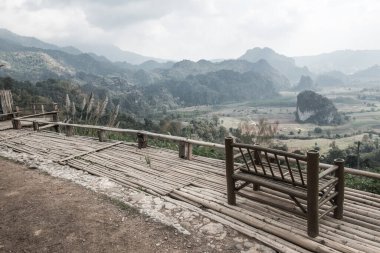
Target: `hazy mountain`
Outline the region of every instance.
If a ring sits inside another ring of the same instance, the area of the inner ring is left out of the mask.
[[[114,65],[110,62],[102,58],[102,61],[96,59],[92,56],[88,54],[72,54],[64,52],[60,50],[31,47],[26,47],[8,40],[0,39],[0,62],[5,65],[1,70],[0,75],[8,75],[21,80],[38,81],[50,78],[75,78],[78,73],[94,74],[100,76],[105,76],[113,74],[124,74],[126,71]]]
[[[315,89],[313,80],[308,76],[301,76],[301,77],[298,83],[294,88],[294,90],[300,91],[309,90],[313,90]]]
[[[191,75],[197,75],[220,71],[223,70],[229,70],[240,73],[250,72],[254,72],[266,77],[272,80],[274,87],[279,88],[277,89],[289,88],[290,84],[287,78],[275,69],[264,60],[260,60],[256,62],[251,62],[243,60],[227,60],[220,62],[215,63],[210,61],[204,60],[199,60],[198,62],[194,62],[189,60],[184,60],[174,64],[172,68],[159,71],[164,77],[172,79],[183,79]]]
[[[375,65],[371,67],[357,72],[350,76],[351,82],[354,83],[359,83],[357,82],[364,83],[375,84],[379,85],[380,81],[380,67],[379,65]]]
[[[70,46],[65,47],[61,47],[51,44],[44,42],[33,37],[24,36],[18,35],[6,29],[0,28],[0,39],[2,39],[13,43],[19,45],[26,47],[31,47],[43,49],[58,50],[71,54],[81,54],[82,52],[78,49],[74,47]]]
[[[140,68],[146,70],[163,69],[168,69],[174,66],[174,62],[169,61],[167,62],[159,62],[152,60],[148,60],[136,66],[138,68]]]
[[[317,75],[315,82],[316,86],[323,87],[332,87],[341,86],[349,83],[349,77],[343,73],[338,71],[329,71],[331,72],[327,72]]]
[[[133,52],[125,51],[113,45],[101,44],[84,44],[82,45],[78,44],[77,46],[84,52],[92,52],[98,55],[100,55],[104,56],[110,60],[116,62],[116,61],[120,62],[124,62],[124,61],[131,64],[137,65],[145,62],[151,60],[162,63],[168,61],[162,59],[151,57],[141,55]]]
[[[311,71],[319,73],[323,72],[336,71],[340,71],[346,74],[351,74],[360,70],[366,69],[376,64],[380,65],[380,50],[341,50],[313,56],[308,56],[294,57],[296,64],[301,67],[304,66],[308,67]]]
[[[76,55],[80,54],[84,52],[88,53],[92,55],[103,56],[107,58],[112,61],[125,61],[132,64],[140,64],[147,61],[152,60],[159,62],[166,62],[166,60],[150,57],[145,56],[135,53],[127,51],[124,51],[117,47],[112,45],[100,44],[78,44],[78,48],[72,46],[60,47],[56,45],[44,42],[38,39],[33,37],[23,36],[16,34],[6,29],[0,28],[0,38],[14,43],[26,47],[33,47],[42,49],[59,50],[67,53]],[[77,49],[79,48],[82,50]]]
[[[173,96],[178,98],[185,105],[189,106],[193,105],[212,104],[218,104],[227,102],[251,100],[251,99],[274,98],[277,94],[274,87],[274,83],[271,79],[252,71],[242,73],[230,70],[221,70],[219,71],[196,75],[191,75],[183,80],[170,80],[163,83],[164,87],[167,87]]]
[[[296,66],[294,59],[277,53],[271,49],[266,47],[264,48],[259,48],[257,47],[246,51],[247,52],[238,59],[245,60],[252,62],[256,62],[262,59],[267,61],[270,65],[279,71],[288,78],[290,82],[294,84],[298,82],[302,75],[308,76],[312,76],[312,74],[306,67],[302,68]]]

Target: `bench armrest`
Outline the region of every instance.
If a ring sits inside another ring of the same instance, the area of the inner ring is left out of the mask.
[[[319,175],[319,179],[320,179],[326,176],[327,175],[332,174],[330,173],[334,172],[339,169],[339,166],[335,165],[333,165],[331,166],[325,170],[322,171]]]

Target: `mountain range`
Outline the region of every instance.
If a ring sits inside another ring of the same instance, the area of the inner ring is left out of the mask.
[[[299,66],[307,66],[312,72],[319,73],[334,71],[339,71],[349,75],[362,70],[370,68],[375,65],[380,65],[380,50],[340,50],[329,53],[326,53],[314,56],[310,56],[294,57],[295,63]]]
[[[209,94],[213,93],[217,87],[210,82],[216,82],[225,84],[225,80],[230,80],[230,85],[240,85],[238,80],[245,82],[247,76],[251,77],[255,82],[252,87],[257,88],[259,80],[267,85],[269,90],[286,90],[298,84],[302,78],[309,77],[315,86],[337,86],[364,83],[373,85],[378,83],[380,79],[380,62],[380,51],[340,51],[316,56],[290,57],[280,54],[269,48],[257,48],[250,49],[244,54],[236,59],[217,61],[200,60],[196,62],[188,60],[183,60],[178,62],[166,61],[125,51],[111,45],[96,46],[89,45],[80,49],[71,46],[63,47],[44,42],[36,38],[17,35],[5,29],[0,29],[0,64],[6,65],[0,69],[0,76],[10,76],[17,79],[35,82],[50,78],[61,79],[68,79],[82,86],[91,83],[91,85],[105,87],[113,92],[121,92],[128,87],[145,87],[153,85],[157,85],[174,90],[182,84],[206,87],[211,90]],[[241,84],[245,89],[250,87],[245,84]],[[205,99],[204,103],[207,103],[213,99]],[[225,99],[218,99],[218,103]],[[239,100],[239,95],[234,98]]]

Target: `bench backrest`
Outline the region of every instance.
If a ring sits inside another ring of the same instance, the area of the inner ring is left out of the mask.
[[[252,145],[237,143],[232,143],[232,146],[240,152],[234,156],[234,164],[238,166],[234,168],[246,172],[277,180],[286,182],[296,186],[307,188],[307,178],[308,170],[317,170],[312,174],[318,174],[320,170],[318,164],[319,164],[318,153],[317,151],[309,151],[307,155],[303,155],[291,153],[280,150],[273,149],[262,147],[258,145]],[[315,153],[313,157],[308,154]]]

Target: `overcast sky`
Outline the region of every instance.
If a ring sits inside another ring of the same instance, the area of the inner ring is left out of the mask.
[[[341,49],[380,49],[380,1],[375,0],[229,0],[59,0],[0,0],[0,26],[22,35],[34,36],[43,40],[61,45],[75,45],[79,43],[98,43],[113,44],[125,50],[145,55],[167,59],[206,59],[235,58],[241,55],[249,48],[266,46],[289,56],[309,55]]]

